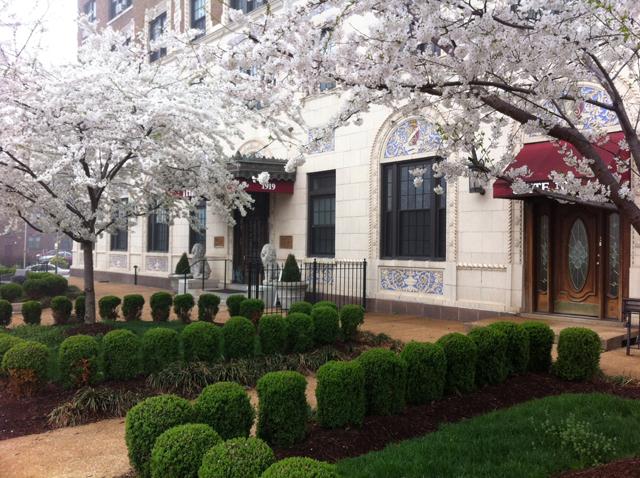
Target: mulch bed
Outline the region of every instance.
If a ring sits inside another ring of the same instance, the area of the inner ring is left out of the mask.
[[[64,335],[68,337],[81,334],[94,336],[95,335],[105,334],[115,329],[112,325],[103,323],[94,323],[92,324],[80,324],[76,326],[68,328],[64,330]]]
[[[585,470],[567,472],[560,475],[558,478],[601,478],[605,477],[610,478],[640,478],[640,458],[628,458]]]

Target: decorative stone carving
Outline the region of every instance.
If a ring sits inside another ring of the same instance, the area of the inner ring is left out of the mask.
[[[165,256],[146,256],[145,263],[145,270],[152,272],[168,272],[168,258]]]
[[[269,282],[273,281],[278,280],[278,270],[276,256],[276,250],[274,246],[269,243],[263,245],[261,252],[261,259],[262,263],[265,273],[265,282]]]
[[[380,268],[380,286],[381,290],[386,291],[416,293],[436,295],[444,295],[443,270],[412,269],[408,268]]]
[[[123,254],[110,254],[109,257],[109,267],[113,268],[126,269],[127,269],[127,256]]]
[[[190,264],[191,272],[194,279],[208,279],[211,273],[211,269],[208,263],[205,259],[205,253],[203,245],[199,243],[195,243],[193,247],[191,252],[192,256],[192,260]]]

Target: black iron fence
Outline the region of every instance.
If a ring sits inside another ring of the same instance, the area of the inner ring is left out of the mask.
[[[272,266],[264,267],[259,258],[246,261],[247,297],[261,299],[265,304],[265,313],[275,313],[288,310],[291,304],[303,300],[313,303],[323,300],[328,300],[334,302],[340,307],[347,304],[361,304],[366,310],[366,278],[367,264],[366,260],[359,261],[339,260],[326,261],[315,259],[299,263],[301,282],[281,282],[280,278],[284,264],[279,262]]]

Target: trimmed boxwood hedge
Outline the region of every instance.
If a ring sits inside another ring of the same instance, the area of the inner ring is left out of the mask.
[[[300,301],[294,303],[290,305],[288,312],[288,314],[297,313],[303,313],[309,315],[310,315],[313,306],[311,303],[304,301]]]
[[[475,379],[477,356],[477,347],[474,341],[470,338],[460,333],[450,333],[440,338],[436,343],[442,347],[445,353],[447,366],[447,372],[445,384],[445,393],[468,393],[475,389]]]
[[[40,302],[33,300],[23,302],[21,310],[25,324],[35,325],[39,325],[41,321],[42,306]]]
[[[41,298],[47,295],[47,286],[45,280],[40,278],[27,278],[22,285],[25,296],[32,300]]]
[[[98,379],[99,366],[98,362],[99,352],[99,344],[95,338],[87,335],[75,335],[65,339],[60,346],[58,353],[58,364],[61,382],[67,387],[79,387],[94,384]]]
[[[439,344],[412,342],[408,342],[404,347],[399,356],[407,363],[407,402],[411,404],[424,404],[443,397],[446,378],[447,365],[445,351]]]
[[[176,295],[173,299],[173,305],[174,311],[177,316],[183,323],[187,324],[191,322],[191,312],[195,304],[194,298],[191,294],[185,293],[187,294],[180,294]]]
[[[0,364],[1,366],[4,355],[10,348],[19,343],[25,342],[25,340],[10,334],[2,333],[0,336]],[[0,372],[2,368],[0,365]]]
[[[184,424],[191,423],[194,419],[193,407],[188,400],[172,395],[161,395],[146,399],[131,408],[126,416],[125,425],[125,440],[131,465],[137,471],[141,478],[150,478],[150,462],[153,446],[157,438],[163,433],[173,427]]]
[[[55,325],[63,325],[67,323],[70,319],[73,308],[73,304],[70,299],[65,296],[55,296],[51,301],[50,305]]]
[[[295,353],[303,353],[311,350],[314,346],[314,326],[312,318],[309,315],[301,313],[289,313],[286,317],[288,333],[288,351]]]
[[[355,361],[330,361],[320,367],[317,372],[317,387],[315,392],[317,401],[317,418],[320,425],[327,428],[334,428],[352,425],[361,425],[364,419],[366,409],[365,390],[365,378],[364,371],[359,362]]]
[[[313,304],[313,309],[320,307],[330,307],[337,311],[338,309],[336,303],[331,301],[326,300],[322,300]]]
[[[509,375],[518,375],[526,372],[529,361],[529,335],[523,326],[514,322],[504,321],[499,321],[489,325],[490,328],[498,330],[504,333],[507,339],[507,349],[506,353],[507,363],[507,371]]]
[[[108,332],[102,340],[104,374],[107,379],[122,380],[131,379],[140,373],[140,358],[141,340],[136,334],[129,330],[122,329]]]
[[[364,318],[365,310],[361,305],[349,304],[342,307],[339,312],[341,329],[344,340],[351,341],[356,338],[358,326],[364,323]]]
[[[311,313],[311,317],[313,321],[314,329],[314,339],[317,344],[332,344],[336,342],[340,333],[340,329],[339,314],[335,308],[326,305],[324,306],[314,307]]]
[[[306,457],[291,457],[279,461],[272,465],[263,473],[261,478],[339,478],[336,466],[328,463],[322,462]]]
[[[370,415],[390,415],[398,413],[405,407],[405,403],[407,372],[407,364],[397,354],[390,350],[382,348],[373,348],[364,352],[356,359],[361,365],[364,371],[365,381],[366,413]]]
[[[579,327],[571,327],[562,330],[559,335],[558,344],[558,357],[553,367],[554,372],[560,377],[567,380],[578,381],[582,381],[590,379],[598,372],[599,368],[600,356],[602,348],[599,336],[596,332],[590,329]]]
[[[225,301],[228,309],[229,316],[231,317],[240,315],[240,306],[243,301],[246,300],[246,296],[239,294],[235,294],[227,297]]]
[[[507,346],[507,338],[505,334],[499,330],[488,327],[478,327],[471,330],[468,335],[475,343],[477,347],[477,356],[475,380],[478,386],[492,385],[501,383],[505,381],[507,376],[507,362],[506,358]]]
[[[141,345],[143,368],[146,373],[153,373],[161,370],[171,363],[178,361],[180,357],[180,343],[178,333],[174,330],[160,327],[150,329],[143,334]]]
[[[98,304],[99,314],[102,320],[110,320],[115,321],[118,317],[118,313],[117,309],[120,305],[122,301],[119,297],[109,295],[103,297],[99,299]]]
[[[0,299],[0,326],[3,327],[10,325],[13,312],[13,308],[11,304],[8,300]]]
[[[258,380],[257,389],[259,400],[257,436],[273,446],[291,446],[303,440],[306,432],[306,427],[309,410],[305,395],[306,385],[305,377],[301,373],[290,371],[269,372]]]
[[[204,293],[199,296],[198,301],[198,320],[208,322],[213,322],[217,313],[218,313],[221,300],[219,296],[215,294],[209,293]]]
[[[203,457],[208,450],[221,442],[220,435],[209,426],[204,424],[183,424],[171,428],[162,433],[155,441],[151,452],[150,469],[152,478],[198,478],[198,471],[201,465]]]
[[[236,316],[229,319],[222,328],[225,358],[229,359],[238,358],[247,358],[253,356],[254,352],[255,337],[256,333],[255,327],[251,321],[244,317]]]
[[[262,315],[264,310],[265,306],[263,301],[259,299],[244,299],[240,304],[240,311],[239,315],[245,317],[250,320],[256,325]]]
[[[222,333],[221,328],[212,323],[199,321],[188,325],[182,330],[181,334],[183,346],[184,358],[187,361],[198,361],[211,362],[220,358],[222,354]]]
[[[285,354],[287,350],[288,340],[288,330],[287,321],[280,314],[273,314],[271,315],[265,315],[260,318],[258,325],[258,335],[260,342],[262,353],[267,355],[274,354]]]
[[[160,291],[155,293],[151,295],[150,300],[150,304],[152,317],[153,321],[158,322],[164,322],[168,321],[170,314],[171,308],[173,301],[173,297],[167,292]]]
[[[551,366],[552,360],[551,353],[555,336],[553,330],[545,323],[538,321],[526,321],[521,324],[527,333],[529,338],[529,361],[528,370],[535,372],[548,372]]]
[[[20,340],[4,353],[1,366],[2,370],[11,374],[21,371],[29,371],[33,373],[34,385],[37,388],[43,384],[46,380],[49,357],[49,350],[47,346],[38,342]]]
[[[121,309],[125,321],[129,321],[140,320],[144,306],[145,300],[143,296],[139,294],[131,294],[123,296],[123,299]]]
[[[81,323],[84,322],[85,316],[85,296],[81,295],[76,298],[74,306],[74,312],[76,320]]]
[[[218,432],[223,439],[248,436],[254,419],[255,413],[246,390],[239,384],[232,382],[219,382],[205,387],[194,404],[194,408],[198,421],[209,425]]]
[[[252,437],[248,438],[242,437],[228,440],[216,445],[207,452],[202,460],[202,465],[199,471],[198,478],[259,478],[268,467],[275,462],[275,455],[271,448],[261,439]]]
[[[0,285],[0,298],[7,301],[11,302],[15,301],[23,295],[23,288],[20,284],[12,283]]]

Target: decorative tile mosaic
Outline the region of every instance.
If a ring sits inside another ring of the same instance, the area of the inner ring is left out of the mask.
[[[110,254],[109,257],[109,267],[114,268],[127,269],[127,256],[122,254]]]
[[[163,256],[146,256],[145,263],[145,270],[153,272],[168,272],[168,258]]]
[[[334,276],[335,264],[331,263],[316,263],[316,285],[325,284],[334,284]],[[307,270],[306,282],[311,285],[313,281],[312,266],[309,262],[306,266]]]
[[[412,269],[406,268],[380,268],[380,289],[387,291],[406,292],[439,295],[444,295],[443,270]]]
[[[331,152],[335,150],[335,131],[332,131],[330,138],[315,142],[313,140],[316,134],[320,130],[316,129],[310,129],[308,132],[308,140],[310,144],[310,154],[318,154],[322,153]]]
[[[389,138],[385,147],[384,158],[392,158],[417,154],[432,151],[438,147],[442,141],[441,137],[434,127],[422,118],[413,118],[404,121],[398,125]]]
[[[618,124],[618,120],[615,112],[587,103],[582,103],[577,105],[575,114],[582,128],[588,129],[594,126],[599,127],[614,126]],[[605,91],[592,87],[585,86],[580,89],[582,93],[586,98],[610,105],[611,99]]]

